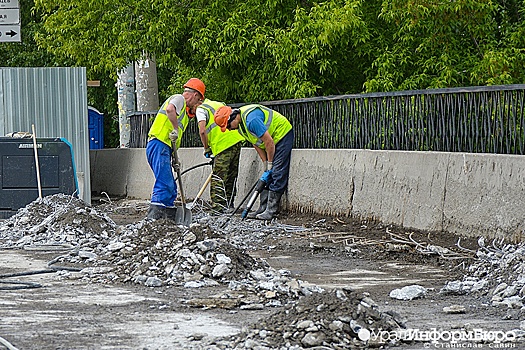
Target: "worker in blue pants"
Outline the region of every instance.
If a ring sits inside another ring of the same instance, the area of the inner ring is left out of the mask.
[[[167,218],[176,219],[176,208],[174,203],[177,196],[177,187],[171,166],[173,147],[180,148],[181,138],[189,123],[191,111],[195,110],[204,101],[205,87],[203,82],[196,78],[191,78],[184,86],[184,93],[170,96],[162,105],[157,114],[148,134],[148,142],[146,146],[146,156],[155,178],[149,209],[146,218],[155,219]]]

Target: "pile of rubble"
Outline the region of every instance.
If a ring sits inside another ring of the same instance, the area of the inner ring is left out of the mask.
[[[168,220],[153,220],[144,219],[125,225],[118,225],[106,214],[108,208],[87,206],[79,199],[59,194],[35,200],[9,219],[0,222],[0,249],[46,247],[62,247],[61,255],[49,262],[50,266],[78,267],[83,278],[90,282],[109,283],[135,283],[151,287],[180,286],[191,288],[214,286],[226,287],[212,297],[186,300],[189,306],[252,309],[262,309],[266,307],[282,307],[266,319],[245,327],[241,333],[225,339],[209,340],[208,349],[256,349],[348,348],[355,349],[393,345],[376,335],[405,327],[399,315],[389,312],[380,312],[376,303],[365,293],[359,294],[349,290],[326,290],[293,278],[288,270],[275,270],[263,260],[251,256],[246,252],[253,248],[261,248],[259,242],[269,235],[286,234],[295,227],[277,227],[258,221],[238,223],[232,217],[226,226],[220,218],[203,215],[194,217],[194,223],[189,227],[179,226]],[[525,245],[495,244],[488,246],[480,238],[477,259],[466,267],[467,274],[462,280],[452,281],[442,288],[441,293],[461,294],[477,292],[491,297],[493,305],[521,309],[525,295]]]
[[[241,333],[222,340],[215,340],[205,348],[210,349],[300,349],[306,348],[329,349],[359,349],[378,348],[388,345],[396,345],[397,340],[384,335],[405,328],[404,321],[396,312],[380,312],[377,305],[366,293],[360,294],[347,289],[336,289],[336,290],[317,293],[302,297],[297,303],[290,304],[281,310],[272,314],[266,319],[245,327]]]
[[[0,248],[21,248],[33,246],[49,246],[58,245],[74,247],[82,247],[95,245],[99,242],[107,242],[115,233],[117,226],[114,221],[105,214],[92,207],[86,207],[84,202],[74,197],[61,194],[57,194],[37,199],[19,210],[15,215],[0,223]]]
[[[238,292],[246,291],[257,296],[257,300],[251,299],[250,304],[273,306],[281,306],[284,301],[323,290],[290,277],[287,270],[276,271],[263,260],[253,258],[206,224],[193,223],[189,228],[175,224],[168,220],[143,220],[123,226],[116,225],[109,217],[75,198],[59,194],[36,200],[0,224],[0,248],[26,248],[30,246],[54,246],[71,247],[66,253],[57,257],[50,262],[53,266],[76,266],[82,268],[81,273],[90,281],[103,283],[118,282],[132,282],[152,287],[178,285],[193,288],[223,284]]]
[[[485,239],[481,238],[477,241],[480,247],[476,253],[477,259],[466,268],[467,273],[462,280],[457,280],[449,282],[441,289],[441,294],[459,294],[476,293],[489,296],[493,306],[501,306],[509,308],[519,309],[524,306],[525,290],[525,243],[515,244],[505,244],[501,242],[498,244],[495,239],[490,245],[485,244]]]

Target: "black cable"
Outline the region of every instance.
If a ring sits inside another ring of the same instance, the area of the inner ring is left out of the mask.
[[[15,290],[24,289],[39,288],[43,286],[40,283],[28,282],[12,281],[0,280],[0,284],[8,284],[17,285],[15,286],[0,286],[0,290]]]
[[[45,270],[27,271],[15,273],[5,274],[0,275],[0,279],[15,277],[32,275],[48,273],[52,273],[56,272],[56,270],[50,269],[43,269]]]
[[[205,163],[198,164],[187,169],[181,172],[181,176],[186,173],[190,171],[200,167],[202,166],[209,165],[213,165],[213,160],[212,158],[209,162],[205,162]],[[176,175],[175,180],[178,180],[178,176],[177,177]]]
[[[4,274],[0,275],[0,284],[11,284],[16,286],[0,286],[0,290],[17,290],[22,289],[39,288],[43,286],[39,283],[29,282],[13,281],[7,280],[3,280],[4,278],[8,278],[41,274],[50,273],[54,273],[61,270],[75,271],[76,272],[80,271],[83,269],[73,267],[59,266],[51,266],[47,269],[38,270],[32,271],[26,271],[14,273]],[[47,264],[50,265],[51,262]]]

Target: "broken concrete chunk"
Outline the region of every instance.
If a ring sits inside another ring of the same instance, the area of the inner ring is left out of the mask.
[[[198,242],[197,243],[197,248],[203,252],[212,251],[216,249],[217,245],[218,245],[216,241],[212,240],[206,240]]]
[[[311,327],[314,326],[314,322],[310,320],[305,320],[298,322],[298,323],[296,327],[299,329],[306,329]]]
[[[400,300],[411,300],[423,297],[426,295],[427,289],[421,286],[417,285],[409,285],[411,286],[406,286],[400,289],[395,289],[390,292],[389,296],[392,298]]]
[[[146,286],[153,287],[159,287],[163,285],[162,281],[159,278],[155,277],[148,277],[144,283]]]
[[[256,280],[267,280],[267,278],[265,272],[261,270],[254,270],[250,271],[250,276]]]
[[[212,276],[218,278],[216,277],[221,277],[230,272],[230,269],[224,264],[220,264],[215,266],[212,272]]]
[[[114,252],[112,251],[117,251],[125,247],[125,243],[121,242],[112,242],[105,248],[108,250]]]
[[[455,281],[451,281],[446,284],[440,291],[440,294],[446,294],[459,295],[464,294],[468,291],[464,288],[463,282],[457,280]]]
[[[505,306],[510,309],[515,309],[522,308],[524,305],[520,296],[513,296],[511,297],[505,298],[501,301],[496,301],[495,299],[492,303],[493,306]]]
[[[308,333],[301,339],[301,343],[309,347],[313,347],[320,346],[322,345],[325,339],[325,337],[323,333],[319,332],[310,332],[312,333]]]
[[[442,311],[448,314],[461,314],[466,313],[466,309],[464,306],[460,305],[450,305],[452,306],[444,307]]]
[[[196,235],[194,233],[190,232],[188,232],[185,236],[184,234],[183,240],[184,244],[189,244],[194,243],[197,239]]]
[[[231,264],[231,258],[230,258],[224,254],[217,254],[216,257],[218,263],[221,264]]]
[[[80,258],[87,259],[95,259],[97,258],[97,254],[90,252],[82,250],[81,249],[78,253],[78,255]]]
[[[240,309],[247,310],[260,310],[264,309],[264,305],[259,303],[256,303],[252,304],[248,304],[242,305],[241,304]]]
[[[341,331],[343,328],[344,323],[338,320],[333,320],[329,325],[329,329],[331,329],[333,331]]]

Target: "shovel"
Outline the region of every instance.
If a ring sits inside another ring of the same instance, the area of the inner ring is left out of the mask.
[[[177,174],[179,187],[180,187],[180,194],[182,203],[182,207],[178,207],[176,213],[176,217],[175,219],[176,223],[184,225],[189,227],[192,220],[192,216],[191,211],[188,207],[187,209],[183,188],[181,174],[178,158],[176,145],[172,141],[172,166]]]
[[[188,204],[186,208],[191,209],[195,207],[196,203],[200,197],[203,193],[205,189],[210,182],[212,178],[213,172],[211,172],[200,190],[197,195],[194,199],[193,202]]]

